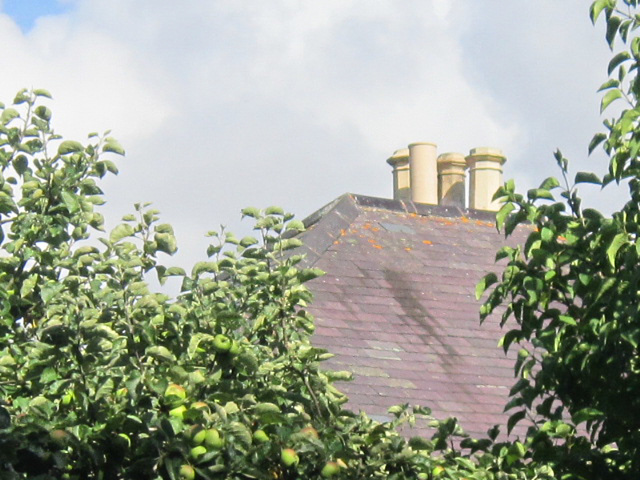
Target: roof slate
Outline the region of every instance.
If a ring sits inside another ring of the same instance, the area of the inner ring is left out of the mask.
[[[457,417],[465,430],[473,436],[482,436],[495,424],[506,425],[507,414],[503,413],[510,387],[514,384],[513,365],[515,352],[507,357],[497,343],[503,334],[497,318],[490,318],[480,327],[478,310],[481,303],[475,299],[475,286],[484,273],[501,270],[493,261],[500,246],[524,241],[529,230],[521,229],[507,241],[496,231],[493,213],[425,205],[349,194],[345,194],[305,220],[307,231],[302,235],[307,263],[328,273],[308,284],[316,299],[308,309],[315,315],[317,328],[313,338],[314,344],[336,354],[328,363],[329,367],[354,372],[354,381],[340,384],[340,388],[349,396],[351,409],[365,411],[376,419],[389,420],[388,407],[406,403],[431,407],[436,418]],[[415,434],[429,434],[421,426]]]

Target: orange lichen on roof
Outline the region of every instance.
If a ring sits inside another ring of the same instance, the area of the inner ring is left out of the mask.
[[[404,250],[408,252],[412,250],[410,247],[405,247]]]
[[[495,224],[492,222],[487,222],[479,220],[475,221],[476,225],[482,226],[495,227]]]
[[[365,229],[369,229],[371,228],[371,224],[369,223],[365,223],[362,228]]]
[[[421,242],[427,245],[432,245],[432,242],[428,240],[424,240]]]
[[[376,240],[372,239],[368,239],[368,242],[373,243],[375,244],[376,242]]]
[[[343,236],[347,234],[345,233],[347,233],[345,229],[341,229],[340,231],[340,235]]]
[[[468,223],[469,221],[469,219],[467,217],[463,216],[460,218],[463,223]]]
[[[375,244],[372,246],[377,249],[382,249],[383,247],[381,245]]]
[[[371,229],[373,232],[377,232],[381,229],[375,227]]]
[[[340,244],[340,241],[338,240],[336,240],[333,242],[335,245]]]

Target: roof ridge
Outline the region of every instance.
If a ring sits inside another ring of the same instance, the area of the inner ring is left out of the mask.
[[[360,195],[351,194],[358,206],[384,210],[401,213],[414,214],[420,216],[434,216],[448,218],[459,218],[464,217],[476,220],[495,221],[496,212],[471,209],[452,206],[436,205],[432,205],[403,200],[398,200]]]
[[[333,213],[345,214],[347,209],[347,203],[355,207],[357,211],[352,211],[346,216],[351,216],[351,220],[355,219],[358,213],[357,207],[361,207],[424,216],[434,216],[448,218],[460,218],[464,217],[476,220],[495,221],[496,212],[471,209],[452,206],[431,205],[402,200],[397,200],[350,193],[345,193],[306,217],[303,221],[305,228],[311,227]]]

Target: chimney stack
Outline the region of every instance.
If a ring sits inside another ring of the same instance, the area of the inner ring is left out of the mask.
[[[436,144],[424,142],[416,142],[403,149],[396,150],[386,161],[393,169],[393,200],[409,201],[417,203],[465,208],[467,204],[466,195],[466,169],[469,169],[468,182],[469,186],[468,209],[490,211],[498,211],[501,205],[491,199],[502,183],[502,166],[507,160],[501,150],[489,147],[480,147],[472,149],[467,157],[460,153],[445,153],[438,156]]]
[[[469,192],[469,208],[474,209],[492,211],[498,211],[500,207],[499,203],[492,200],[494,194],[503,183],[502,176],[502,165],[505,163],[506,159],[501,150],[488,147],[479,147],[471,150],[469,156],[466,157],[467,165],[470,171]]]
[[[453,206],[461,208],[465,208],[465,177],[466,163],[464,155],[459,153],[444,153],[438,157],[438,192],[439,204],[445,206]]]
[[[436,205],[438,204],[438,183],[437,160],[437,147],[434,143],[418,142],[409,145],[409,159],[411,199],[413,202]]]
[[[409,148],[403,148],[395,151],[391,157],[386,162],[393,167],[393,196],[394,200],[411,200],[411,198],[409,164]]]

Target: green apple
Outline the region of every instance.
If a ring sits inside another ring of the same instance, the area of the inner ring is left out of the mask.
[[[281,451],[281,459],[285,466],[289,467],[294,465],[299,462],[299,458],[294,449],[288,448]]]
[[[190,433],[192,442],[197,445],[201,444],[204,442],[206,435],[206,431],[202,426],[196,425],[191,428]]]
[[[184,415],[187,410],[187,408],[183,405],[181,405],[169,411],[169,415],[176,418],[183,419]]]
[[[167,401],[171,406],[176,407],[180,405],[186,400],[187,394],[185,388],[180,385],[176,384],[170,384],[166,389],[164,394]]]
[[[433,477],[437,477],[441,475],[445,472],[445,468],[441,466],[435,466],[432,471],[432,475]]]
[[[231,349],[233,342],[230,338],[222,334],[219,334],[214,337],[213,344],[215,349],[220,352],[227,352]]]
[[[206,447],[205,447],[201,445],[193,447],[190,451],[190,455],[193,459],[197,459],[204,455],[207,451]]]
[[[170,384],[166,389],[164,395],[167,397],[175,396],[183,400],[186,398],[186,392],[185,388],[180,385],[176,384]]]
[[[224,439],[220,437],[220,432],[216,429],[212,428],[207,430],[205,435],[204,442],[208,447],[217,449],[221,448],[224,444]]]
[[[265,431],[263,430],[256,430],[253,434],[253,438],[256,442],[261,443],[265,443],[269,441],[269,437]]]
[[[179,478],[182,480],[194,480],[195,478],[195,471],[192,466],[187,464],[183,464],[180,468],[179,473]]]
[[[332,476],[336,474],[340,471],[340,467],[337,462],[328,461],[324,466],[321,471],[321,475],[326,478],[332,477]]]

